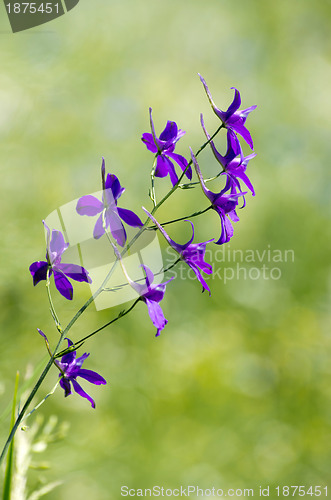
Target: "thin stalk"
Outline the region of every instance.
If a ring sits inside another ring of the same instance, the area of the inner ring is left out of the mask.
[[[173,263],[172,263],[169,267],[161,269],[160,271],[154,274],[154,276],[158,276],[167,272],[173,268],[177,263],[181,261],[181,258],[179,258]],[[115,292],[120,289],[124,287],[130,285],[126,282],[111,288],[105,288],[104,291],[107,292]],[[140,278],[135,280],[136,283],[138,283],[146,280],[145,276],[144,278]]]
[[[200,185],[200,182],[198,181],[194,182],[192,182],[184,184],[180,184],[179,187],[179,188],[184,189],[188,189],[193,188],[197,185]],[[210,182],[217,179],[224,171],[224,170],[220,172],[217,175],[210,178],[203,179],[205,183]]]
[[[153,203],[154,207],[155,207],[157,203],[156,201],[155,182],[155,171],[157,160],[157,155],[156,155],[154,160],[152,169],[151,174],[151,186],[150,197]]]
[[[209,206],[205,209],[201,211],[195,212],[194,213],[187,216],[171,220],[160,224],[162,226],[168,225],[174,223],[198,216],[203,214],[212,208],[211,204],[210,206]],[[155,224],[154,226],[150,226],[146,229],[151,230],[157,230],[158,228]]]
[[[58,386],[60,382],[60,380],[58,380],[55,385],[53,389],[46,395],[40,403],[27,414],[26,414],[22,420],[24,420],[26,419],[40,407],[46,400],[50,396],[54,393]]]
[[[50,273],[51,269],[50,266],[47,270],[46,281],[46,287],[48,299],[49,301],[51,314],[54,320],[56,327],[60,334],[63,332],[60,322],[54,307],[51,295],[50,288]]]

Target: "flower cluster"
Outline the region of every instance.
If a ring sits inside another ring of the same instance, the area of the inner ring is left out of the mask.
[[[133,211],[118,207],[118,201],[125,190],[114,173],[106,173],[105,162],[102,158],[101,173],[102,192],[99,198],[93,195],[81,196],[76,205],[76,211],[79,216],[97,217],[91,237],[97,240],[106,236],[127,280],[126,285],[132,288],[138,296],[136,301],[125,314],[131,310],[138,301],[145,303],[158,337],[168,322],[163,313],[160,303],[164,297],[167,284],[175,278],[154,284],[156,272],[143,263],[144,279],[133,281],[125,268],[123,257],[135,241],[146,230],[157,230],[162,234],[168,245],[178,253],[177,262],[181,261],[194,271],[203,291],[211,292],[204,275],[212,274],[212,265],[205,261],[206,246],[213,242],[217,245],[225,244],[232,238],[234,231],[232,223],[239,220],[237,209],[246,206],[245,196],[249,190],[254,197],[255,192],[252,184],[246,172],[249,161],[256,156],[254,152],[245,156],[238,135],[253,149],[253,141],[250,133],[246,126],[246,118],[256,105],[240,111],[241,99],[239,91],[235,89],[234,98],[227,110],[223,111],[216,106],[205,80],[200,77],[213,111],[221,122],[216,132],[212,136],[208,132],[202,114],[201,125],[206,141],[195,155],[191,149],[187,159],[182,155],[175,152],[179,139],[186,133],[173,121],[168,120],[159,137],[156,132],[152,116],[152,109],[149,110],[151,132],[143,133],[141,138],[149,152],[153,153],[154,159],[151,175],[152,185],[151,198],[154,205],[150,211],[142,207],[147,216],[145,224]],[[61,263],[62,255],[68,247],[63,235],[59,230],[50,231],[45,223],[46,235],[46,261],[34,262],[30,267],[34,285],[45,279],[49,288],[49,278],[53,274],[57,290],[67,299],[73,299],[73,288],[68,278],[82,282],[92,283],[87,270],[79,265]],[[96,373],[82,368],[82,364],[89,354],[84,354],[76,359],[76,349],[88,338],[123,315],[122,313],[116,318],[75,344],[67,338],[68,346],[59,362],[53,358],[60,373],[60,384],[66,396],[71,395],[71,386],[81,396],[88,399],[94,408],[94,401],[79,385],[76,378],[81,377],[94,384],[106,384],[105,380]],[[195,188],[200,186],[208,202],[208,207],[196,212],[188,217],[183,217],[160,224],[155,216],[157,210],[177,188],[186,187]],[[211,238],[206,241],[194,242],[196,230],[193,223],[189,218],[199,216],[210,209],[214,210],[219,216],[221,227],[218,239]],[[197,157],[208,144],[216,160],[218,168],[213,179],[224,183],[217,192],[211,191],[207,186],[209,179],[203,177]],[[188,221],[192,228],[192,237],[185,243],[178,243],[173,240],[163,226],[167,224],[174,224],[180,221]],[[168,194],[157,204],[154,182],[156,178],[164,178],[169,175],[171,185]],[[226,130],[227,148],[224,155],[217,149],[214,139],[221,129]],[[129,243],[125,225],[137,228],[135,236]],[[79,312],[66,330],[62,331],[57,324],[62,340],[65,334],[80,314]],[[192,164],[197,176],[197,182],[192,181]],[[180,184],[185,175],[189,184]],[[57,317],[50,298],[53,317]],[[105,290],[101,287],[93,297]],[[47,337],[39,330],[44,337],[49,350]],[[80,311],[89,305],[90,301]]]

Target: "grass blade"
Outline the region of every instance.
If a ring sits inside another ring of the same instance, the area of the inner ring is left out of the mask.
[[[11,487],[13,468],[14,443],[14,438],[11,442],[8,452],[4,481],[3,496],[3,500],[10,500],[11,492]],[[12,428],[15,422],[16,404],[17,392],[18,390],[19,372],[17,372],[16,376],[14,392],[11,420],[10,428]]]

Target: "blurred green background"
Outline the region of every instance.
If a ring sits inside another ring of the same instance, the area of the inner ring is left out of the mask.
[[[269,0],[210,1],[82,0],[69,14],[38,28],[13,35],[1,4],[0,39],[1,67],[0,77],[1,261],[1,349],[0,353],[1,443],[5,440],[9,425],[8,406],[11,400],[16,369],[23,375],[46,360],[43,343],[36,330],[42,327],[54,344],[57,337],[49,312],[44,285],[33,288],[28,268],[32,261],[44,259],[44,236],[41,220],[61,205],[99,188],[100,158],[105,155],[108,170],[117,174],[126,189],[121,206],[135,210],[143,204],[150,207],[147,194],[152,157],[140,140],[142,132],[149,131],[148,109],[151,105],[157,131],[161,133],[168,118],[188,132],[178,145],[178,152],[187,155],[189,146],[196,150],[204,140],[198,117],[202,111],[210,132],[217,124],[197,74],[203,74],[219,107],[226,109],[233,97],[232,85],[242,91],[242,109],[257,103],[258,107],[247,120],[257,155],[247,170],[257,192],[255,199],[249,195],[229,247],[233,251],[294,250],[294,261],[270,263],[281,271],[280,279],[251,279],[211,279],[212,297],[202,294],[198,282],[186,279],[170,284],[162,306],[169,323],[158,340],[143,304],[112,328],[93,338],[85,347],[91,355],[85,366],[101,373],[109,381],[106,387],[83,386],[97,399],[96,411],[75,394],[65,400],[60,388],[38,412],[46,417],[56,414],[60,424],[67,422],[70,430],[64,439],[50,444],[46,452],[33,455],[34,464],[48,462],[49,470],[34,469],[29,472],[29,490],[60,479],[64,482],[46,498],[62,500],[73,498],[107,500],[120,498],[120,487],[141,488],[197,485],[201,488],[256,488],[262,485],[331,485],[330,326],[330,213],[329,209],[331,85],[331,2],[327,0]],[[180,192],[160,212],[160,219],[182,216],[207,205],[197,190]],[[109,320],[117,311],[96,312],[92,307],[72,330],[71,338],[78,339]],[[55,304],[64,325],[88,297],[88,287],[77,285],[72,304],[56,295]],[[219,219],[213,212],[196,221],[196,242],[219,236]],[[214,175],[218,169],[208,150],[199,161],[205,175]],[[57,376],[55,368],[45,381],[36,403],[53,387]],[[212,260],[221,277],[225,266],[235,269],[236,263]],[[187,225],[172,231],[177,240],[187,241]],[[240,264],[247,270],[269,262]],[[34,415],[25,424],[33,425]]]

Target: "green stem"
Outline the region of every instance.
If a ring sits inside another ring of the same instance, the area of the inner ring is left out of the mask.
[[[153,203],[154,207],[156,206],[157,202],[156,202],[155,183],[155,171],[157,160],[157,155],[156,155],[154,160],[152,169],[151,174],[151,186],[150,197]]]
[[[189,189],[195,187],[196,185],[200,185],[200,182],[198,181],[194,182],[192,182],[184,184],[180,184],[179,187],[182,189]],[[224,171],[220,171],[216,176],[209,178],[204,179],[204,181],[205,183],[210,182],[217,179]]]
[[[51,269],[50,266],[47,270],[46,280],[46,284],[47,294],[50,306],[51,314],[54,320],[56,327],[60,334],[61,334],[63,330],[61,326],[60,322],[54,307],[51,295],[50,288],[50,273]]]
[[[208,211],[213,207],[210,205],[205,209],[201,211],[195,212],[194,213],[187,216],[175,219],[162,223],[159,224],[162,226],[163,226],[167,225],[181,221],[186,220],[190,218],[198,216],[203,214]],[[155,230],[159,229],[154,225],[147,228],[149,230]]]

